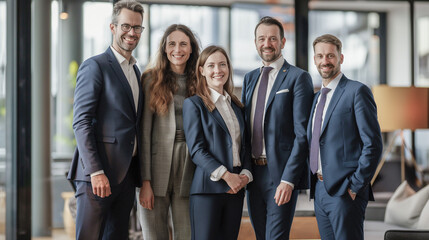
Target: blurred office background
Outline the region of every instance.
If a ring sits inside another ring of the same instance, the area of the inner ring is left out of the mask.
[[[0,0],[0,239],[29,239],[42,236],[52,236],[52,230],[64,228],[63,216],[64,202],[61,193],[74,191],[65,177],[75,146],[73,131],[71,127],[73,96],[77,68],[86,58],[104,52],[111,42],[109,26],[113,1],[93,0]],[[203,0],[199,1],[183,0],[140,1],[145,9],[143,26],[145,27],[139,45],[134,54],[142,71],[154,55],[164,30],[172,23],[186,24],[196,33],[202,48],[214,44],[223,46],[228,50],[233,64],[236,92],[240,94],[244,74],[262,64],[254,46],[254,27],[261,17],[268,15],[278,18],[283,24],[287,41],[283,53],[288,62],[308,70],[313,78],[315,89],[320,88],[321,79],[313,63],[312,40],[321,34],[330,33],[339,37],[343,43],[344,62],[342,70],[348,77],[364,83],[370,87],[382,84],[405,87],[429,87],[429,1],[390,0],[386,1],[288,0],[249,0],[245,1],[223,0]],[[426,171],[429,167],[429,131],[425,129],[404,130],[405,140],[414,153],[418,168]],[[401,141],[393,139],[394,147],[390,159],[395,162]],[[392,191],[400,182],[399,178],[395,186],[379,187],[380,191]],[[385,144],[392,139],[394,133],[383,133]],[[424,172],[416,174],[417,178],[428,180]]]

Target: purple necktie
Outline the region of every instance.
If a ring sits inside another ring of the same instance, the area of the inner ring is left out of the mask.
[[[270,67],[263,67],[262,71],[262,75],[258,91],[256,104],[255,109],[253,125],[252,146],[252,153],[255,158],[259,158],[262,153],[262,138],[263,140],[262,131],[263,116],[265,109],[265,104],[267,89],[268,80],[268,76],[269,72],[274,68]]]
[[[318,168],[319,148],[319,141],[321,129],[323,111],[325,106],[327,93],[332,89],[327,88],[323,88],[321,91],[321,95],[319,103],[317,105],[316,111],[314,119],[313,129],[312,136],[310,152],[310,168],[313,174],[317,173]]]

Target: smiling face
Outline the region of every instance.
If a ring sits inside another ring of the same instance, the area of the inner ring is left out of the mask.
[[[129,59],[133,50],[135,49],[140,39],[141,33],[139,34],[135,33],[134,28],[127,32],[122,31],[121,26],[123,24],[127,24],[131,26],[140,26],[143,20],[141,14],[130,10],[125,8],[123,8],[117,18],[117,24],[110,24],[110,28],[113,36],[113,40],[112,47],[122,55],[126,58]]]
[[[278,59],[281,55],[281,50],[284,48],[286,40],[285,38],[280,36],[280,31],[277,25],[270,25],[262,24],[257,27],[256,34],[255,45],[259,55],[262,59],[265,65],[268,65]]]
[[[205,77],[208,87],[209,87],[217,91],[218,93],[223,94],[223,89],[225,84],[228,80],[229,76],[229,69],[227,59],[225,55],[218,51],[210,55],[207,60],[202,67],[200,66],[199,68],[201,75]]]
[[[189,38],[186,34],[181,31],[177,30],[168,35],[166,41],[165,52],[170,63],[170,66],[173,71],[180,74],[184,73],[185,68],[188,60],[192,52],[191,44]]]
[[[318,71],[322,77],[323,83],[325,86],[339,74],[341,70],[341,65],[343,62],[343,55],[339,53],[335,45],[330,43],[318,42],[314,47],[314,62],[316,67]]]

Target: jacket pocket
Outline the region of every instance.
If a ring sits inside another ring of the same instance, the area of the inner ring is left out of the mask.
[[[344,167],[356,167],[358,166],[358,162],[356,161],[344,161],[343,164]]]
[[[352,112],[352,109],[350,108],[342,108],[340,109],[335,109],[332,114],[333,115],[340,115],[350,113]]]

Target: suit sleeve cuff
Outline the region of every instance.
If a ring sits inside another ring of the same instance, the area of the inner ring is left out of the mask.
[[[294,188],[294,184],[287,181],[282,180],[280,181],[289,185],[293,188]]]
[[[210,180],[215,181],[219,181],[225,173],[227,170],[227,168],[226,167],[222,165],[212,172],[210,176]]]
[[[253,176],[252,174],[249,170],[245,169],[241,169],[243,170],[239,173],[245,175],[248,177],[249,181],[248,183],[252,182],[253,180]]]
[[[93,177],[99,175],[104,174],[104,171],[102,170],[100,170],[95,172],[91,174],[90,173],[90,177]]]

